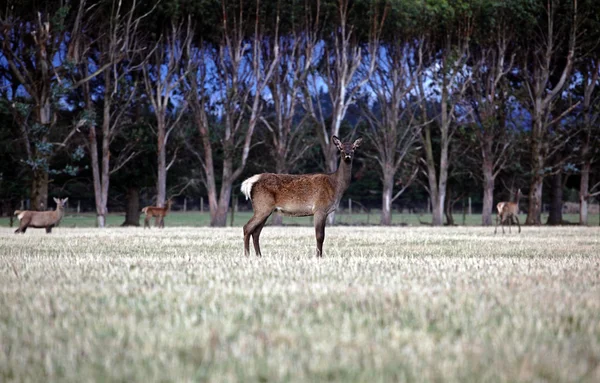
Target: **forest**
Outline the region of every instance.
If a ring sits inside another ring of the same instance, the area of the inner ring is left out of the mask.
[[[126,212],[126,224],[138,225],[141,206],[203,201],[213,227],[225,226],[233,203],[251,209],[239,191],[242,180],[261,172],[298,174],[336,171],[339,157],[331,138],[335,135],[348,142],[362,136],[364,142],[355,157],[352,182],[346,194],[357,206],[380,211],[380,224],[390,225],[394,211],[431,211],[433,227],[453,223],[452,208],[468,199],[482,216],[481,225],[492,225],[497,201],[512,201],[519,188],[522,192],[521,208],[529,225],[592,224],[588,216],[600,193],[600,103],[600,11],[595,0],[49,0],[2,0],[0,6],[0,215],[10,215],[17,208],[53,209],[52,198],[69,198],[69,203],[96,214],[98,227],[105,227],[108,212]],[[566,201],[577,207],[580,222],[566,222],[562,215]],[[550,213],[542,223],[541,212]]]

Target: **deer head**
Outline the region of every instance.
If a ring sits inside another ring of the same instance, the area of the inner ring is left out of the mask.
[[[55,202],[57,205],[57,210],[59,209],[63,209],[65,207],[67,200],[68,202],[68,197],[63,199],[53,198]]]
[[[350,163],[353,159],[355,150],[360,146],[362,142],[362,138],[355,140],[354,143],[342,143],[336,136],[332,136],[332,141],[340,151],[344,162]]]

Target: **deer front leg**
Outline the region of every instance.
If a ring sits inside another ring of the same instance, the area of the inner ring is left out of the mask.
[[[144,229],[149,228],[150,230],[150,226],[149,222],[150,218],[147,214],[144,220]]]
[[[323,244],[325,237],[325,228],[326,224],[327,214],[323,212],[317,212],[314,216],[314,220],[316,239],[317,244],[316,257],[323,257]]]
[[[521,230],[520,223],[518,218],[519,217],[515,215],[514,217],[515,217],[516,222],[518,226],[518,232],[520,235]]]
[[[47,226],[45,229],[47,234],[50,234],[52,230],[52,227],[54,226]]]

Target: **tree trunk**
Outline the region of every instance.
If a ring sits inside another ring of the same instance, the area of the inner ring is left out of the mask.
[[[452,197],[452,193],[451,189],[447,189],[447,194],[444,205],[444,212],[446,219],[446,225],[449,226],[454,226],[455,224],[453,217],[453,208]]]
[[[229,207],[231,192],[231,184],[229,183],[228,189],[223,183],[221,190],[220,197],[218,203],[217,209],[213,217],[211,217],[211,227],[225,227],[227,224],[227,215]]]
[[[591,162],[589,159],[584,162],[581,172],[580,186],[579,197],[580,202],[579,223],[581,225],[588,225],[588,198],[587,196],[589,192],[589,179],[591,166]]]
[[[129,187],[127,191],[127,206],[126,211],[125,222],[120,226],[139,226],[140,213],[139,196],[139,188],[135,187]]]
[[[494,190],[494,186],[493,165],[487,161],[484,161],[482,169],[483,170],[484,182],[483,208],[482,215],[482,226],[488,226],[492,225],[493,204]]]
[[[531,225],[541,225],[542,197],[543,183],[544,157],[541,146],[542,135],[541,131],[542,127],[541,117],[539,117],[534,120],[532,130],[532,138],[533,142],[532,147],[532,179],[530,185],[528,212],[526,220],[526,224]]]
[[[391,225],[392,221],[391,207],[392,203],[394,180],[394,174],[393,170],[391,166],[386,166],[384,170],[383,181],[382,204],[381,217],[380,224],[387,226]]]
[[[44,169],[33,170],[32,188],[31,191],[31,210],[43,211],[47,210],[48,206],[47,204],[48,198],[48,172]]]
[[[562,211],[563,199],[562,178],[562,174],[559,170],[559,172],[551,177],[551,181],[552,187],[550,192],[551,194],[551,202],[549,214],[547,224],[552,225],[562,225]]]
[[[159,119],[157,128],[158,132],[157,149],[157,160],[158,164],[157,175],[157,187],[156,206],[163,207],[165,202],[166,196],[166,180],[167,176],[166,161],[166,127],[164,122]]]
[[[533,177],[530,187],[530,191],[528,197],[529,201],[528,206],[528,212],[526,220],[526,224],[531,225],[541,225],[542,198],[543,179],[539,174]]]

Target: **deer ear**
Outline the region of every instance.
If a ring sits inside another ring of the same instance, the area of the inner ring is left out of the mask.
[[[68,197],[66,199],[65,197],[62,201],[64,205],[68,200]]]
[[[58,204],[60,203],[60,200],[55,197],[53,197],[53,199],[57,205]]]
[[[362,138],[358,138],[353,144],[353,148],[355,149],[361,145],[363,140]]]
[[[332,135],[332,141],[340,151],[341,150],[343,149],[343,146],[341,142],[338,137],[334,135],[333,137]]]

